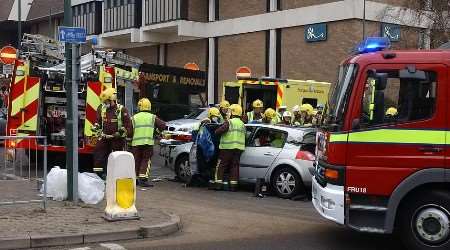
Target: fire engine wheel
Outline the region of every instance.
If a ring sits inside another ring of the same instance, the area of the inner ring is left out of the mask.
[[[175,170],[176,176],[178,180],[184,183],[189,183],[192,177],[191,172],[189,161],[189,156],[186,154],[182,154],[184,155],[179,156],[176,161],[175,164]]]
[[[272,177],[272,185],[273,189],[277,195],[281,198],[289,199],[299,194],[304,189],[302,180],[299,174],[291,167],[285,166],[277,169],[274,173]]]
[[[427,250],[439,250],[450,249],[450,196],[444,191],[433,191],[430,193],[423,193],[411,199],[405,204],[399,214],[400,216],[400,236],[408,249]]]

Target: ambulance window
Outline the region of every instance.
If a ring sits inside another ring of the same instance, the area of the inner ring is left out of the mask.
[[[303,104],[309,104],[313,106],[313,107],[317,107],[317,99],[315,98],[303,98],[302,103]]]
[[[436,80],[437,76],[435,72],[425,72],[426,80],[413,79],[407,78],[399,78],[399,70],[382,72],[388,74],[387,84],[385,90],[378,90],[375,88],[376,80],[369,77],[366,82],[362,103],[361,125],[366,126],[376,126],[384,124],[422,120],[431,118],[435,110],[437,84]]]

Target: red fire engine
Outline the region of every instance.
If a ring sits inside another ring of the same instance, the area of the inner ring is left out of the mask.
[[[25,34],[22,43],[21,57],[15,61],[14,72],[9,90],[10,95],[8,109],[6,134],[11,136],[44,135],[48,138],[48,148],[49,158],[54,163],[64,164],[65,148],[66,93],[64,83],[65,65],[60,43],[43,36]],[[100,93],[107,87],[117,87],[119,101],[126,106],[132,113],[133,99],[138,88],[132,84],[138,80],[138,68],[142,61],[123,54],[110,51],[93,50],[92,53],[82,56],[81,61],[82,78],[78,93],[79,113],[79,151],[82,161],[92,154],[96,139],[91,130],[96,118],[96,111],[100,103]],[[37,141],[19,140],[14,140],[6,143],[6,147],[10,149],[25,148],[29,147],[33,150],[43,150],[42,146]]]
[[[381,38],[368,38],[358,46],[358,52],[346,60],[340,65],[338,82],[331,91],[324,128],[317,135],[317,159],[312,189],[314,207],[323,217],[361,232],[389,234],[397,231],[408,249],[450,249],[450,146],[450,122],[449,118],[450,106],[450,51],[437,50],[425,51],[395,51],[383,50],[389,47],[389,40]]]

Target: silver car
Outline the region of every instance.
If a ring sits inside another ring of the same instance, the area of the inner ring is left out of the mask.
[[[255,183],[257,179],[263,179],[271,185],[272,189],[279,197],[286,198],[291,198],[304,192],[311,186],[311,179],[314,168],[313,167],[315,144],[315,138],[316,130],[313,128],[298,128],[258,124],[249,124],[245,126],[247,131],[246,140],[246,150],[241,154],[240,165],[240,182]],[[195,143],[188,143],[179,146],[173,152],[177,154],[172,156],[175,161],[174,169],[182,180],[189,181],[191,177],[200,174],[197,165],[197,147]],[[189,152],[189,158],[186,157]]]

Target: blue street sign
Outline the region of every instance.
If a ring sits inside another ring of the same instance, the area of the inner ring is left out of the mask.
[[[327,24],[321,23],[323,24],[317,24],[309,25],[305,26],[304,36],[306,42],[310,42],[325,41],[327,40]]]
[[[401,35],[401,30],[400,25],[382,23],[381,26],[381,31],[382,37],[386,37],[392,42],[396,42],[400,41]]]
[[[73,43],[77,44],[86,43],[86,29],[82,27],[71,27],[59,26],[58,29],[58,37],[60,42]]]

